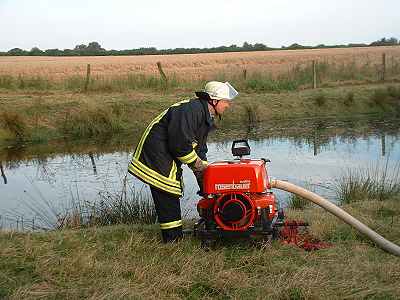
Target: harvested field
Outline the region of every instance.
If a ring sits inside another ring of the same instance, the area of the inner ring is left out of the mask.
[[[57,79],[61,80],[67,77],[76,75],[84,76],[86,72],[86,65],[91,64],[92,74],[107,77],[112,77],[116,75],[137,74],[154,75],[158,73],[156,62],[160,61],[165,72],[170,76],[175,74],[177,78],[183,78],[187,80],[206,80],[217,74],[229,75],[242,73],[245,68],[248,73],[260,72],[274,75],[287,74],[293,68],[311,63],[312,60],[331,64],[342,65],[352,64],[358,67],[366,66],[380,68],[382,61],[382,54],[386,53],[387,64],[388,68],[400,65],[400,47],[390,47],[347,48],[329,49],[296,50],[223,53],[201,54],[165,55],[133,56],[102,56],[80,57],[47,57],[43,56],[15,57],[0,57],[0,75],[25,76],[39,76],[45,78]]]

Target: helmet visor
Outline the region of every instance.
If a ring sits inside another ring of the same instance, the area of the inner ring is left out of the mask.
[[[225,82],[226,86],[227,84],[228,90],[228,100],[232,100],[239,94],[235,89],[229,82]]]

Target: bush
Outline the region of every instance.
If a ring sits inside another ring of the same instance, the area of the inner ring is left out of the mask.
[[[0,114],[0,116],[1,120],[0,120],[2,127],[6,129],[12,133],[17,139],[21,139],[27,135],[27,125],[24,118],[19,113],[6,111]]]
[[[319,107],[323,106],[325,105],[327,100],[325,94],[321,92],[320,93],[314,96],[313,98],[313,102]]]
[[[344,100],[344,105],[349,106],[351,106],[354,102],[354,93],[351,91],[347,93]]]

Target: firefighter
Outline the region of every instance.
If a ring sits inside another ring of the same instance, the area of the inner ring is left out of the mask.
[[[180,198],[183,192],[182,173],[182,164],[187,164],[196,177],[201,193],[203,178],[203,172],[207,164],[207,147],[206,142],[208,134],[214,127],[213,123],[214,117],[220,117],[239,93],[227,82],[210,81],[206,84],[203,91],[196,92],[196,98],[179,102],[169,107],[150,122],[140,139],[128,168],[128,172],[150,186],[151,194],[154,202],[163,241],[168,243],[182,238],[182,225],[180,203]]]

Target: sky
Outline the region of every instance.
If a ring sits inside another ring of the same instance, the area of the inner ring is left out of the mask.
[[[0,0],[0,51],[7,51],[16,47],[29,50],[33,47],[38,47],[43,50],[55,48],[64,49],[95,41],[99,42],[103,48],[120,50],[144,47],[155,47],[159,49],[176,48],[228,46],[234,44],[240,46],[246,41],[250,43],[262,43],[271,47],[287,46],[296,43],[304,45],[363,43],[368,43],[386,37],[400,38],[400,0],[292,0],[217,0],[177,1],[155,0],[107,0]]]

